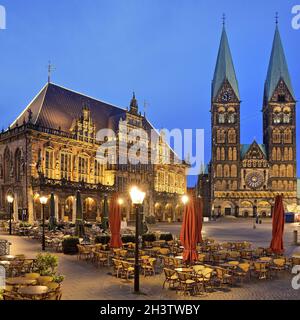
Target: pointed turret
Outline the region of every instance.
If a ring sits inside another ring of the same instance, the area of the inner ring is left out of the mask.
[[[130,107],[129,113],[130,112],[134,114],[138,114],[138,104],[135,94],[135,92],[133,92],[133,96],[131,100]]]
[[[274,92],[278,85],[280,80],[282,80],[288,89],[290,94],[295,101],[295,98],[293,89],[289,72],[282,43],[279,30],[277,23],[276,26],[271,55],[268,69],[267,78],[265,83],[264,96],[265,101],[268,102],[272,99]]]
[[[212,85],[212,101],[216,98],[224,82],[227,80],[231,86],[237,98],[240,100],[238,84],[234,67],[231,53],[226,32],[224,25],[223,27],[222,34],[220,44],[217,61]]]

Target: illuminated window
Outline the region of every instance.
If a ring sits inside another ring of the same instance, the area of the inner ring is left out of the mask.
[[[47,149],[45,152],[45,176],[50,179],[54,179],[54,154],[53,150]]]

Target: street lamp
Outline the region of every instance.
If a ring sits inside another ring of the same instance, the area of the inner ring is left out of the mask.
[[[14,199],[12,195],[7,195],[7,201],[9,204],[9,234],[12,235],[12,219],[13,205]]]
[[[145,196],[145,192],[143,192],[135,186],[131,188],[130,192],[130,196],[133,204],[135,208],[136,220],[135,241],[135,264],[134,283],[134,289],[135,293],[139,293],[139,225],[140,207],[142,206]]]
[[[190,198],[186,195],[183,195],[181,199],[183,204],[186,205],[188,203],[189,199]]]
[[[46,248],[45,241],[45,205],[47,204],[48,198],[45,196],[41,196],[40,198],[40,202],[42,206],[42,251],[45,251],[45,246]]]
[[[118,201],[118,205],[121,206],[124,204],[124,200],[121,198],[119,198]]]

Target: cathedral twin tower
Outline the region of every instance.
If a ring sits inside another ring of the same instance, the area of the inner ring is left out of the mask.
[[[211,108],[212,145],[212,156],[208,174],[210,179],[206,186],[210,210],[217,214],[250,216],[258,214],[265,216],[271,213],[274,196],[279,193],[284,195],[285,205],[296,203],[296,190],[297,186],[296,171],[296,101],[280,36],[278,25],[276,25],[275,36],[264,89],[263,108],[263,144],[259,144],[255,141],[250,144],[240,144],[240,99],[239,88],[226,32],[224,26],[212,85]]]

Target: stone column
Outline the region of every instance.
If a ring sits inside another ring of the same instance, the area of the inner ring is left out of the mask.
[[[34,211],[34,205],[33,192],[32,188],[28,188],[28,221],[30,224],[34,223],[34,214],[33,209]]]
[[[14,195],[13,210],[13,217],[14,221],[18,221],[18,196],[16,192]]]
[[[73,196],[73,203],[72,218],[72,222],[75,223],[76,221],[76,196],[77,195]]]
[[[55,217],[56,221],[59,221],[59,199],[57,195],[56,194],[54,198],[55,200]]]

